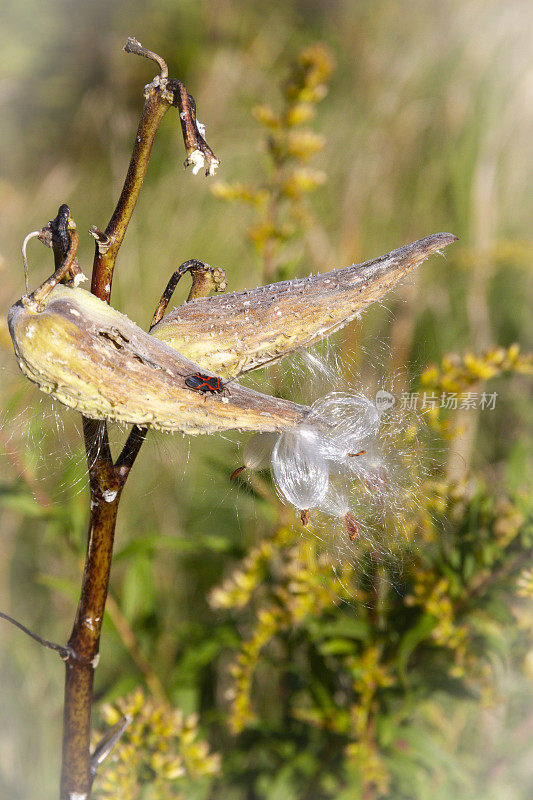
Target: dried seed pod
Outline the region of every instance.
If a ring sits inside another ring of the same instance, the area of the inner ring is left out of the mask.
[[[371,261],[305,278],[280,282],[243,292],[195,300],[170,312],[151,331],[152,335],[183,353],[203,367],[214,370],[223,377],[233,377],[243,370],[253,369],[273,357],[313,343],[341,328],[373,302],[379,299],[402,278],[431,255],[457,239],[452,233],[437,233],[400,248]]]
[[[198,365],[141,329],[124,315],[86,291],[58,284],[38,306],[24,298],[9,309],[8,324],[21,370],[46,393],[91,418],[132,423],[161,430],[195,434],[234,429],[249,431],[281,431],[299,421],[307,408],[281,399],[267,396],[232,383],[230,391],[206,396],[186,386],[185,378],[198,371]]]

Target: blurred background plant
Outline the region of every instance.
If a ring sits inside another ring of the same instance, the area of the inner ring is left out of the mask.
[[[183,155],[174,119],[167,117],[158,135],[145,186],[121,253],[112,303],[145,327],[171,270],[191,256],[225,267],[233,289],[364,260],[437,230],[451,230],[461,238],[442,260],[432,259],[389,299],[336,337],[341,357],[369,394],[392,376],[403,391],[498,393],[494,408],[437,409],[428,413],[444,465],[427,479],[424,505],[408,518],[409,539],[393,573],[381,563],[347,563],[335,575],[317,540],[303,533],[264,473],[242,474],[238,485],[229,484],[243,438],[150,438],[130,479],[119,517],[115,561],[97,679],[97,700],[139,712],[96,787],[99,797],[115,797],[126,784],[131,796],[207,798],[324,799],[529,798],[533,790],[533,626],[530,356],[532,336],[530,149],[532,133],[531,5],[520,0],[447,0],[443,3],[340,2],[103,2],[6,0],[0,34],[3,176],[0,183],[2,304],[5,309],[23,292],[20,241],[68,202],[81,230],[80,263],[90,265],[93,241],[82,232],[108,218],[123,179],[150,65],[124,57],[120,48],[130,33],[161,54],[193,93],[222,167],[215,188],[180,171]],[[0,606],[48,638],[64,642],[74,613],[85,541],[85,465],[76,415],[55,409],[19,375],[4,322],[2,328],[1,529]],[[12,800],[55,795],[58,770],[63,667],[17,631],[1,628],[0,794]],[[295,382],[284,368],[275,368],[259,380],[269,391],[287,391]],[[49,253],[31,249],[32,286],[50,272]],[[163,759],[153,737],[166,726],[174,731]],[[94,715],[102,730],[115,719],[104,704]],[[143,684],[147,701],[130,693]],[[130,757],[133,744],[143,761]]]

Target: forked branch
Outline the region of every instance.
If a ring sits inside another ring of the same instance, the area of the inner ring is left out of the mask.
[[[87,800],[100,757],[90,758],[90,727],[94,670],[98,661],[99,643],[108,588],[116,520],[121,492],[144,439],[145,432],[135,426],[117,463],[113,464],[106,423],[84,418],[83,425],[89,471],[91,504],[87,554],[77,614],[67,648],[72,657],[66,662],[66,668],[61,795],[62,800]],[[105,231],[92,227],[91,232],[95,239],[95,253],[90,291],[100,299],[109,303],[116,259],[139,195],[147,169],[153,142],[160,123],[168,109],[174,105],[178,107],[187,155],[187,162],[197,166],[200,161],[197,150],[211,175],[218,162],[205,141],[196,121],[194,101],[180,81],[169,79],[167,65],[160,56],[144,48],[135,39],[129,38],[124,50],[147,58],[159,64],[160,73],[144,90],[145,99],[126,179],[119,200]]]

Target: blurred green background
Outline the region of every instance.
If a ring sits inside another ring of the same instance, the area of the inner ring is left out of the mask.
[[[531,143],[533,139],[532,5],[524,0],[361,1],[319,0],[261,3],[249,0],[40,2],[4,0],[0,33],[0,160],[0,293],[4,312],[24,292],[20,242],[68,203],[80,232],[80,263],[89,273],[93,249],[89,226],[105,227],[121,187],[142,101],[142,88],[155,74],[150,63],[121,52],[128,34],[159,53],[193,94],[211,146],[221,161],[219,180],[269,188],[277,181],[266,142],[272,132],[253,109],[260,103],[284,109],[284,85],[302,49],[321,41],[335,63],[326,95],[305,127],[326,139],[310,161],[317,183],[297,224],[274,240],[276,275],[306,274],[369,259],[433,232],[452,231],[460,240],[337,338],[362,383],[375,388],[376,375],[408,374],[415,388],[421,371],[450,352],[480,357],[464,366],[460,385],[499,392],[494,412],[457,414],[461,432],[444,444],[442,467],[401,576],[392,589],[376,574],[362,604],[350,600],[310,550],[264,476],[229,484],[243,437],[151,437],[141,454],[123,496],[117,530],[116,557],[96,679],[97,708],[142,686],[162,705],[199,713],[199,734],[221,758],[220,767],[199,752],[189,759],[184,734],[175,745],[186,775],[166,783],[125,760],[122,778],[112,773],[100,796],[307,800],[393,798],[527,798],[533,792],[533,617],[531,603],[532,410],[527,357],[506,350],[502,369],[487,367],[486,350],[518,344],[523,355],[532,349]],[[88,497],[78,417],[43,398],[19,375],[5,322],[1,325],[0,532],[0,607],[47,638],[64,643],[72,625],[84,553]],[[261,213],[253,203],[223,202],[210,181],[181,170],[184,153],[176,115],[168,113],[158,134],[143,191],[119,258],[111,302],[146,327],[168,277],[179,263],[194,256],[227,270],[231,289],[251,287],[265,281],[265,256],[247,235]],[[5,624],[0,631],[0,795],[11,800],[55,796],[59,769],[63,666],[53,655]],[[50,253],[30,245],[31,287],[51,273]],[[241,569],[242,596],[235,595],[234,569]],[[221,600],[212,593],[226,579],[229,594]]]

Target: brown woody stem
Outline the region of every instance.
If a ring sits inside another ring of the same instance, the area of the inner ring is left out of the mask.
[[[106,423],[83,419],[89,469],[91,504],[90,521],[87,552],[80,599],[72,632],[67,647],[71,655],[66,664],[65,698],[63,728],[63,757],[61,787],[61,800],[70,800],[74,797],[88,798],[92,782],[90,751],[90,731],[94,670],[97,665],[100,637],[107,594],[118,505],[122,486],[117,478],[110,451]]]
[[[109,303],[115,261],[140,192],[147,168],[153,142],[160,123],[165,114],[172,104],[173,97],[165,87],[151,85],[147,86],[145,101],[125,182],[117,205],[105,232],[109,245],[104,248],[98,246],[100,243],[97,238],[93,268],[91,292],[103,300]]]
[[[83,427],[89,470],[91,505],[87,553],[79,603],[73,628],[67,647],[69,655],[66,665],[61,800],[86,800],[90,793],[95,770],[91,768],[90,731],[94,672],[98,659],[100,637],[108,589],[116,521],[121,492],[144,439],[145,430],[134,427],[116,464],[113,463],[106,423],[84,418]],[[100,299],[109,302],[116,258],[137,201],[146,172],[153,142],[162,117],[173,104],[183,105],[175,90],[179,82],[167,80],[166,64],[159,56],[145,49],[133,39],[129,39],[125,50],[155,60],[161,66],[161,73],[145,90],[145,101],[124,186],[114,212],[104,233],[96,228],[91,231],[96,241],[91,290]]]

